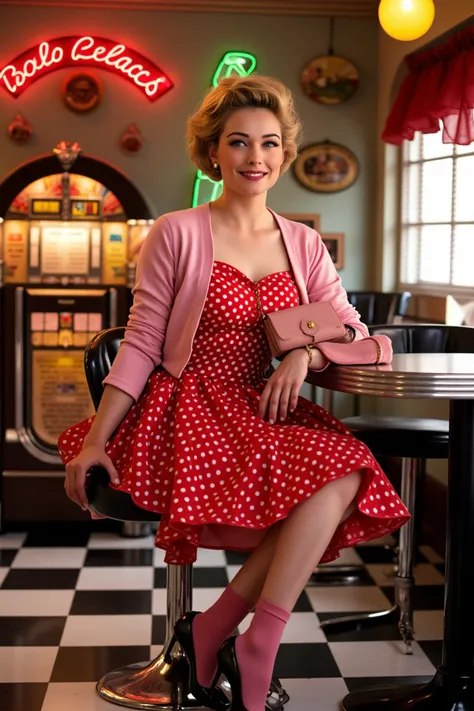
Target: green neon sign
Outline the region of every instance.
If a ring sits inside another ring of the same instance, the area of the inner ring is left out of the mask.
[[[215,88],[221,79],[234,75],[243,76],[248,76],[255,70],[257,63],[256,58],[251,54],[244,52],[233,52],[226,53],[220,62],[212,78],[211,85]],[[192,203],[192,207],[216,200],[222,193],[223,182],[213,180],[198,170],[195,178],[193,192]]]

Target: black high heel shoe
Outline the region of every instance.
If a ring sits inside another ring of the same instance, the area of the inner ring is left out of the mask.
[[[237,637],[235,636],[226,640],[222,645],[218,652],[218,671],[213,683],[214,687],[222,674],[226,677],[230,685],[232,694],[231,711],[247,711],[244,705],[242,695],[242,683],[241,676],[236,655],[235,645]]]
[[[205,707],[209,707],[215,711],[228,711],[230,703],[224,692],[220,689],[216,688],[220,675],[217,676],[210,688],[203,687],[197,680],[197,675],[196,660],[192,627],[193,620],[200,613],[196,612],[188,612],[177,621],[174,628],[174,641],[178,641],[182,648],[186,656],[190,670],[190,690],[197,701]],[[170,646],[170,649],[173,645],[173,640]]]

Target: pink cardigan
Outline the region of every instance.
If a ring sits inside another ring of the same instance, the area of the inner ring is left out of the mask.
[[[134,298],[124,339],[105,383],[117,387],[137,400],[153,370],[160,365],[176,378],[180,377],[191,356],[194,338],[204,306],[213,268],[214,250],[209,203],[198,207],[163,215],[153,225],[141,250],[137,270],[137,281],[133,292]],[[279,226],[302,304],[317,301],[331,301],[343,323],[355,329],[357,338],[368,337],[368,332],[357,312],[349,303],[338,274],[320,237],[315,231],[301,223],[288,220],[270,210]]]

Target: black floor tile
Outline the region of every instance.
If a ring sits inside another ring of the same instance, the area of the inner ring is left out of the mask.
[[[243,565],[249,557],[249,553],[244,553],[233,551],[226,551],[225,553],[228,565]]]
[[[320,643],[303,643],[299,644],[282,644],[279,649],[275,666],[275,675],[280,678],[341,677],[340,672],[328,645]]]
[[[56,646],[60,644],[62,635],[66,621],[66,617],[16,617],[10,616],[1,618],[0,629],[0,646]]]
[[[385,641],[393,641],[401,639],[398,629],[398,620],[399,614],[383,622],[372,620],[361,623],[344,626],[340,625],[333,627],[324,627],[323,630],[328,642],[354,642]],[[321,622],[330,619],[341,617],[341,613],[318,613],[318,617]]]
[[[0,567],[9,567],[13,562],[15,558],[18,551],[15,549],[0,549]]]
[[[166,588],[167,578],[167,572],[165,568],[155,568],[154,573],[154,588]]]
[[[444,577],[446,573],[446,565],[443,561],[443,563],[438,563],[434,564],[434,566]]]
[[[9,571],[3,583],[3,589],[39,589],[43,590],[54,589],[74,589],[80,572],[78,569],[41,569],[13,569]]]
[[[198,588],[210,588],[214,587],[225,588],[229,582],[225,568],[217,567],[211,567],[205,568],[195,567],[193,571],[193,587]]]
[[[364,563],[369,564],[379,564],[392,563],[396,566],[397,558],[396,553],[392,548],[381,545],[363,545],[356,548],[358,554]],[[421,551],[417,549],[415,556],[415,563],[424,563],[429,562],[425,555]]]
[[[444,585],[421,585],[413,587],[412,594],[413,606],[415,610],[439,610],[444,609]],[[393,603],[395,598],[395,590],[393,586],[384,586],[380,588],[387,598]]]
[[[41,711],[44,699],[47,689],[47,683],[0,683],[0,711]]]
[[[150,650],[149,646],[132,646],[128,647],[118,646],[109,646],[107,647],[60,647],[58,653],[51,677],[51,682],[95,682],[108,672],[119,667],[140,662],[149,662]]]
[[[30,530],[24,544],[25,547],[85,547],[89,541],[90,532],[87,527],[63,524],[57,525],[48,523]]]
[[[153,549],[140,549],[90,549],[87,553],[84,565],[87,567],[95,566],[96,567],[107,567],[111,566],[115,567],[126,566],[149,566],[153,565]]]
[[[427,641],[422,641],[418,642],[419,645],[435,667],[440,666],[442,661],[442,650],[443,642],[440,640],[431,640]]]
[[[76,591],[73,601],[70,613],[72,615],[114,615],[137,614],[151,614],[152,605],[151,596],[151,591],[143,590],[112,590],[108,591]]]
[[[349,678],[345,678],[344,680],[350,692],[354,691],[391,686],[399,687],[401,686],[410,685],[415,686],[423,684],[431,680],[433,677],[415,676],[400,677],[394,676],[395,677]]]
[[[321,571],[321,569],[312,575],[309,582],[309,586],[314,587],[337,587],[350,585],[353,586],[375,586],[376,584],[366,568],[354,570],[354,572],[343,572],[339,573],[331,570],[331,566],[323,566]]]
[[[152,621],[152,645],[163,645],[165,641],[166,633],[166,615],[154,615]]]
[[[293,609],[294,612],[314,612],[313,608],[307,595],[305,591],[303,591],[297,601]]]

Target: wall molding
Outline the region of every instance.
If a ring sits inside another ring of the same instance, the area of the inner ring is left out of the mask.
[[[60,7],[80,9],[84,8],[119,10],[137,10],[186,12],[252,14],[275,15],[312,16],[377,17],[378,0],[0,0],[0,6]]]

